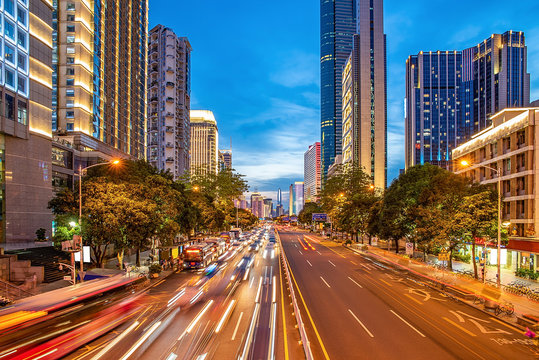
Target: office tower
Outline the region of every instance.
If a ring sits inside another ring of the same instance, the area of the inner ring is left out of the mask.
[[[530,98],[529,82],[530,78],[527,72],[527,51],[523,32],[508,31],[503,34],[494,34],[476,46],[460,51],[438,52],[421,52],[417,55],[410,56],[407,61],[405,112],[406,133],[405,148],[406,168],[427,162],[446,167],[451,158],[451,150],[462,142],[471,139],[473,135],[488,128],[491,124],[490,117],[503,109],[527,106]]]
[[[263,218],[264,216],[264,199],[263,197],[260,193],[256,192],[251,195],[251,212],[258,218]]]
[[[464,94],[463,99],[465,106],[463,115],[466,128],[466,134],[467,140],[474,134],[485,129],[491,124],[490,117],[505,108],[512,108],[528,106],[530,99],[530,75],[527,71],[527,49],[523,32],[507,31],[502,34],[494,34],[480,43],[473,47],[463,50],[463,67],[462,72],[464,84],[463,88]]]
[[[305,188],[304,190],[305,202],[315,202],[317,201],[321,186],[321,165],[320,146],[320,142],[317,142],[312,145],[310,145],[308,150],[304,154],[304,180]]]
[[[280,188],[278,188],[277,195],[277,203],[278,205],[282,205],[282,192]]]
[[[95,0],[90,3],[82,0],[56,0],[54,4],[53,33],[53,103],[52,128],[57,136],[85,152],[80,160],[84,164],[114,157],[146,158],[146,97],[148,0],[119,0],[113,1]]]
[[[264,208],[264,218],[270,218],[272,217],[273,209],[273,204],[272,199],[266,198],[264,200],[263,198]]]
[[[458,51],[438,51],[436,52],[421,52],[417,55],[410,56],[406,61],[405,138],[405,160],[406,168],[419,164],[429,163],[447,168],[451,160],[451,152],[464,138],[465,128],[461,111],[461,91],[462,53]]]
[[[51,82],[52,66],[52,8],[47,0],[8,0],[0,8],[0,21],[3,25],[3,30],[0,34],[3,55],[0,59],[0,107],[0,185],[0,248],[9,249],[35,247],[36,230],[42,228],[46,230],[46,238],[51,236],[52,215],[47,207],[49,201],[52,196],[51,171],[51,112],[52,86]]]
[[[216,175],[218,171],[218,127],[213,113],[208,110],[191,110],[190,115],[191,127],[191,156],[190,171],[192,175],[207,175],[211,174]]]
[[[284,209],[282,204],[278,204],[275,209],[275,216],[278,217],[284,215]]]
[[[190,118],[191,46],[187,38],[177,36],[173,30],[162,25],[156,25],[149,33],[148,74],[147,95],[149,100],[148,113],[147,158],[152,165],[161,170],[169,170],[177,178],[189,171],[190,135]]]
[[[298,215],[302,210],[304,206],[304,182],[297,182],[297,180],[294,184],[294,206],[295,214]]]
[[[232,150],[230,149],[226,149],[222,150],[219,150],[219,169],[222,170],[227,170],[225,169],[231,170],[232,168]]]
[[[333,163],[335,156],[341,154],[341,113],[342,109],[341,102],[341,82],[342,68],[352,49],[352,37],[356,30],[356,0],[321,0],[320,5],[320,57],[321,97],[321,162],[324,179],[330,165]]]
[[[234,199],[234,206],[240,209],[247,209],[248,207],[245,195],[241,195],[236,199]]]
[[[296,214],[295,211],[295,205],[294,190],[294,186],[292,183],[289,187],[289,207],[288,214],[291,215]]]

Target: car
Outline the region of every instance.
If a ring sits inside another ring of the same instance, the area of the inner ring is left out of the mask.
[[[258,251],[259,249],[259,245],[256,241],[255,243],[252,243],[249,247],[249,251]]]

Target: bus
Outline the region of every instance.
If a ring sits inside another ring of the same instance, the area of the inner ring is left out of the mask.
[[[200,243],[195,245],[188,247],[184,250],[183,257],[183,264],[184,268],[189,269],[197,269],[206,267],[214,260],[215,256],[215,252],[213,248],[213,244]]]
[[[214,248],[217,255],[218,256],[222,255],[227,249],[228,245],[226,241],[224,239],[218,238],[209,238],[205,240],[206,243],[210,245]]]
[[[231,239],[238,239],[242,233],[242,232],[241,228],[232,228],[229,232]]]

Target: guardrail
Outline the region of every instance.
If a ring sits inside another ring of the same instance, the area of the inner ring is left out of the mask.
[[[313,357],[308,338],[295,295],[292,279],[289,270],[289,265],[279,236],[276,230],[275,233],[280,245],[281,258],[284,264],[285,271],[285,275],[288,282],[292,301],[293,305],[294,311],[298,325],[299,332],[305,354],[307,360],[312,360]],[[282,325],[285,326],[285,324]]]

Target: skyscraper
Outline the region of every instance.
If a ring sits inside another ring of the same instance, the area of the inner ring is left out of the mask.
[[[527,52],[523,32],[508,31],[503,34],[494,34],[476,46],[460,51],[421,52],[408,58],[406,77],[405,122],[406,126],[405,145],[406,168],[427,162],[446,167],[451,158],[453,148],[490,126],[490,117],[505,108],[523,107],[528,105],[530,96],[529,84],[530,80],[527,70]]]
[[[341,102],[341,84],[342,68],[352,49],[352,37],[356,30],[356,0],[320,0],[320,57],[321,95],[321,164],[324,178],[329,167],[333,162],[336,155],[341,154],[341,128],[342,124],[341,113],[342,109]]]
[[[251,212],[258,218],[263,218],[264,216],[264,199],[263,197],[260,193],[256,192],[251,195]]]
[[[54,2],[53,33],[53,102],[52,127],[55,134],[76,147],[92,153],[92,160],[87,157],[80,160],[86,164],[100,159],[109,159],[114,156],[127,156],[133,158],[146,158],[146,97],[148,0],[118,0],[114,1],[94,0],[89,8],[88,1],[78,0],[59,0]]]
[[[282,205],[282,192],[280,188],[278,188],[277,195],[277,203],[278,205]]]
[[[321,186],[321,165],[320,146],[320,142],[317,142],[312,145],[310,145],[308,150],[304,154],[304,192],[305,202],[316,202]]]
[[[302,210],[304,206],[304,182],[300,182],[296,181],[294,184],[294,206],[295,214],[298,215]]]
[[[208,110],[191,110],[190,114],[191,128],[191,155],[190,170],[191,174],[196,175],[217,174],[218,170],[218,129],[216,120],[212,112]]]
[[[463,100],[465,104],[464,114],[464,121],[466,128],[466,135],[468,139],[474,134],[490,126],[490,116],[505,108],[525,107],[530,103],[530,75],[527,71],[527,49],[523,32],[507,31],[502,34],[493,34],[482,42],[473,47],[463,50],[463,78],[464,84],[463,89],[464,93]]]
[[[384,33],[383,16],[383,0],[358,0],[357,17],[358,24],[356,41],[360,41],[357,47],[359,63],[355,65],[358,66],[357,76],[354,80],[357,84],[357,95],[358,105],[357,118],[358,130],[353,144],[357,144],[358,163],[370,177],[375,187],[385,189],[387,182],[387,101],[386,86],[387,80],[386,57],[386,37]]]
[[[417,55],[410,56],[406,61],[405,138],[405,160],[406,168],[419,164],[429,163],[446,168],[451,158],[451,152],[460,142],[464,137],[465,129],[461,112],[461,87],[462,53],[458,51],[438,51],[436,52],[421,52]]]
[[[43,0],[6,0],[0,8],[0,23],[4,24],[0,37],[4,54],[0,58],[0,103],[2,111],[0,115],[0,248],[10,249],[31,247],[35,246],[36,230],[42,228],[46,230],[46,236],[51,237],[52,214],[47,206],[52,194],[51,171],[51,149],[52,49],[52,18],[53,10],[49,1]]]
[[[157,168],[163,170],[168,170],[177,178],[189,171],[190,135],[190,119],[191,45],[186,37],[178,37],[173,30],[162,25],[157,25],[151,30],[149,35],[148,94],[149,103],[148,112],[148,139],[147,156],[150,163]]]

